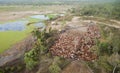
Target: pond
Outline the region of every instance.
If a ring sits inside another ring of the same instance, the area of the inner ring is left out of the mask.
[[[3,24],[0,24],[0,31],[13,31],[11,30],[16,31],[20,31],[25,30],[26,27],[25,26],[26,23],[27,25],[28,21],[16,21],[14,22],[7,23]]]
[[[28,21],[27,18],[23,20],[17,20],[19,21],[12,22],[1,24],[0,25],[0,32],[9,31],[21,31],[25,30],[27,26],[25,25],[29,23],[29,19]],[[43,15],[33,15],[35,16],[30,16],[30,18],[39,19],[40,19],[40,21],[48,20],[49,18],[47,16]],[[36,24],[33,25],[36,27],[44,27],[45,26],[44,23],[40,22]]]
[[[45,15],[33,15],[35,16],[31,16],[29,17],[34,18],[42,20],[48,20],[50,18]]]

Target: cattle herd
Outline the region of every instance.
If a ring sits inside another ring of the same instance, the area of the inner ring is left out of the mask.
[[[85,32],[78,31],[77,29],[81,29],[79,27],[76,29],[75,30],[77,31],[73,31],[67,30],[66,31],[61,33],[60,35],[59,33],[59,37],[58,40],[56,40],[54,45],[50,48],[50,53],[51,51],[52,55],[59,56],[64,58],[68,58],[76,60],[80,60],[91,61],[96,59],[97,57],[98,56],[94,54],[90,49],[90,48],[96,44],[95,40],[100,38],[100,34],[99,29],[96,25],[86,25],[87,31]]]

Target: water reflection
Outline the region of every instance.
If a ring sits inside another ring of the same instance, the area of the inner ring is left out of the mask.
[[[0,31],[21,31],[25,30],[27,26],[25,25],[30,22],[27,20],[29,19],[25,18],[23,19],[22,19],[19,21],[12,22],[8,23],[0,24]],[[34,15],[29,17],[31,18],[43,20],[48,20],[49,18],[47,16],[43,15]],[[43,23],[39,22],[41,23],[37,23],[33,26],[38,27],[44,27],[45,26],[44,23]],[[28,25],[28,27],[29,27],[29,26]]]
[[[22,31],[26,29],[26,27],[30,27],[25,25],[31,22],[29,20],[28,18],[22,18],[22,19],[18,21],[12,22],[1,24],[0,25],[0,32],[7,31]],[[30,18],[35,19],[39,19],[43,21],[45,20],[49,20],[49,17],[45,15],[32,15],[34,16],[30,16]],[[41,22],[40,22],[33,25],[37,28],[43,28],[44,29],[45,28],[45,24]],[[60,14],[60,16],[64,16],[64,14]],[[57,15],[57,14],[56,13],[56,15]]]
[[[35,16],[31,16],[29,17],[34,18],[42,20],[48,20],[50,18],[44,15],[33,15]]]
[[[37,28],[41,28],[41,31],[44,30],[45,26],[45,24],[40,22],[41,23],[36,23],[35,26]]]
[[[2,24],[0,24],[0,31],[20,31],[25,30],[26,25],[24,25],[28,23],[28,21],[15,21],[17,22],[13,22]]]
[[[35,27],[45,27],[44,23],[37,23],[36,22]]]

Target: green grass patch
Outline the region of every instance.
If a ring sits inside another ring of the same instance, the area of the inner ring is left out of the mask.
[[[55,14],[47,14],[46,16],[50,17],[49,18],[49,19],[53,19],[57,17],[59,15]]]
[[[28,17],[29,22],[39,22],[40,20],[41,19],[29,18]]]
[[[29,27],[28,25],[24,31],[10,31],[0,32],[0,53],[1,53],[8,49],[13,45],[18,42],[22,40],[30,34],[30,31],[31,33],[34,28],[34,26],[33,25],[29,25]]]
[[[33,31],[35,27],[34,24],[41,21],[42,22],[40,19],[33,18],[27,17],[26,16],[25,20],[28,20],[30,22],[26,24],[26,29],[22,31],[8,31],[0,32],[0,53],[1,53],[13,46],[14,44],[22,40],[30,34],[30,32],[32,32]],[[19,20],[8,21],[9,24],[9,22],[13,22],[18,21],[23,19],[19,19]],[[3,24],[7,22],[2,22],[4,23],[0,23]],[[24,18],[23,20],[24,22]]]

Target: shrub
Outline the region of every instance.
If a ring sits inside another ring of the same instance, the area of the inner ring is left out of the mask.
[[[111,73],[113,69],[113,67],[108,61],[108,56],[100,56],[97,62],[99,67],[101,67],[101,68],[106,70],[107,73]]]
[[[46,32],[46,30],[41,31],[37,30],[36,30],[34,31],[33,32],[33,33],[37,40],[35,43],[35,45],[33,49],[26,53],[25,54],[24,60],[26,64],[26,68],[29,68],[27,69],[32,70],[39,62],[39,58],[41,53],[44,53],[45,50],[47,50],[46,41],[47,37]]]
[[[34,30],[33,33],[33,34],[36,39],[36,43],[35,41],[34,48],[33,49],[26,53],[25,54],[24,59],[26,66],[27,69],[31,70],[36,66],[38,65],[40,58],[40,56],[48,53],[48,48],[49,48],[51,43],[48,42],[50,41],[54,42],[52,40],[54,39],[47,40],[52,37],[53,37],[53,36],[55,32],[53,30],[52,32],[50,28],[48,32],[47,31],[45,27],[45,29],[41,31],[38,29]]]
[[[50,73],[60,73],[61,69],[57,64],[53,63],[54,64],[50,65],[49,70]]]
[[[30,70],[31,70],[38,64],[39,60],[39,51],[35,50],[37,49],[33,49],[27,53],[25,53],[24,62],[25,60],[26,68]]]
[[[114,52],[111,50],[113,50],[112,46],[107,42],[100,42],[99,47],[98,45],[99,49],[99,55],[110,55]]]

